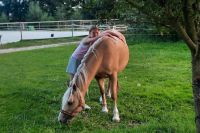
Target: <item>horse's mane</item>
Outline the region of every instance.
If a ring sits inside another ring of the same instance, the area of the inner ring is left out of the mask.
[[[76,72],[72,81],[72,83],[76,85],[79,88],[81,88],[86,82],[88,78],[88,74],[86,65],[85,64],[86,60],[92,52],[93,55],[94,53],[94,55],[97,59],[97,56],[95,52],[96,49],[95,48],[102,43],[99,43],[102,41],[103,37],[100,38],[94,42],[87,52],[84,56],[82,60],[81,59],[81,63],[77,69],[77,72]]]

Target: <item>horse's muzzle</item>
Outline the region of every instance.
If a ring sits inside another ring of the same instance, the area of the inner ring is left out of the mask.
[[[60,112],[58,119],[59,122],[63,124],[69,124],[71,121],[73,117],[69,115],[61,113]]]

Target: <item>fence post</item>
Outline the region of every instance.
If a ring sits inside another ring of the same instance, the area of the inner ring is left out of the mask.
[[[38,26],[39,29],[37,30],[40,30],[40,26],[41,28],[40,23],[39,21],[39,28]]]
[[[0,43],[2,47],[3,45],[1,39],[2,39],[2,35],[0,35]]]
[[[60,24],[61,23],[57,22],[57,27],[59,31],[61,31]]]
[[[72,37],[74,37],[74,24],[72,20]]]
[[[22,42],[23,37],[22,33],[23,27],[22,22],[18,23],[20,24],[20,30],[21,40]]]

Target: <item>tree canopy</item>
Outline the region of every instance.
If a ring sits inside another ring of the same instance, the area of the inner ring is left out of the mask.
[[[79,1],[73,0],[0,0],[0,13],[4,13],[7,17],[9,22],[18,21],[30,21],[30,15],[31,16],[34,9],[32,8],[34,3],[37,8],[35,11],[39,9],[42,14],[46,14],[44,16],[46,15],[45,20],[59,19],[70,19],[74,12],[74,6],[78,5]],[[32,19],[31,20],[32,21],[38,21],[38,17],[36,20]],[[44,21],[44,17],[40,17],[42,21],[43,19]],[[62,13],[61,15],[59,14]],[[33,18],[35,17],[34,15]]]
[[[40,8],[40,12],[42,12],[49,17],[46,17],[46,18],[58,20],[66,20],[75,18],[86,19],[100,19],[119,18],[119,15],[120,16],[117,8],[116,5],[118,6],[119,5],[117,0],[0,0],[0,9],[0,13],[4,13],[7,17],[9,22],[18,21],[30,21],[30,17],[32,15],[30,10],[34,10],[31,6],[34,4],[32,3],[37,4],[37,9]],[[38,17],[37,19],[35,21],[38,21]],[[34,21],[33,18],[31,21]]]

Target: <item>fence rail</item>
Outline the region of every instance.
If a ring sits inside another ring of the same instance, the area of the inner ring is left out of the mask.
[[[66,31],[76,30],[87,31],[91,25],[99,25],[100,29],[103,30],[109,25],[111,28],[116,27],[116,29],[118,29],[122,31],[127,30],[127,26],[122,24],[119,24],[119,21],[116,19],[114,19],[109,21],[107,20],[102,21],[96,20],[75,20],[57,21],[50,21],[32,22],[20,22],[4,23],[0,23],[0,31],[26,31],[41,30]]]
[[[100,20],[102,21],[96,20],[76,20],[56,21],[51,21],[31,22],[20,22],[4,23],[0,23],[0,33],[2,41],[3,44],[22,40],[39,39],[55,38],[66,37],[80,36],[87,35],[88,33],[89,27],[92,25],[99,25],[100,30],[104,30],[105,29],[109,26],[110,28],[114,28],[122,32],[127,31],[127,26],[123,24],[121,24],[119,20],[115,19],[109,21],[107,20]]]
[[[166,35],[163,33],[158,31],[156,27],[154,26],[146,26],[150,24],[146,23],[144,24],[142,23],[134,23],[128,27],[127,25],[121,23],[121,21],[116,19],[111,20],[74,20],[56,21],[52,21],[30,22],[20,22],[4,23],[0,23],[0,34],[1,38],[0,43],[4,44],[6,43],[18,41],[23,40],[38,39],[57,38],[64,37],[83,36],[88,34],[89,27],[92,25],[99,25],[100,30],[104,30],[109,27],[117,30],[122,32],[126,35],[128,36],[132,36],[134,39],[139,38],[146,38],[151,36],[153,38],[164,38]]]

